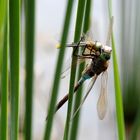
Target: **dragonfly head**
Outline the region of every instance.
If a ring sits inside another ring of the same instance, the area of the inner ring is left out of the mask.
[[[103,47],[103,51],[106,53],[111,54],[112,50],[113,49],[109,46],[105,45]]]
[[[110,46],[104,45],[102,48],[103,53],[102,53],[104,57],[105,60],[109,60],[111,55],[112,49]]]

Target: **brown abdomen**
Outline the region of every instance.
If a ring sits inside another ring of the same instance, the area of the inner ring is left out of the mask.
[[[108,63],[110,62],[106,61],[99,61],[98,63],[94,65],[94,72],[98,75],[104,71],[108,68]]]

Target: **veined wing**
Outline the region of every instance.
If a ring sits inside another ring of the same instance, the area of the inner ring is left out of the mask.
[[[101,77],[101,89],[99,98],[97,104],[97,109],[98,115],[101,120],[103,119],[106,113],[107,109],[107,81],[108,77],[107,72],[106,70],[105,73],[104,71]],[[109,29],[108,28],[108,33],[106,41],[106,45],[109,45],[110,44],[111,34],[112,36],[113,21],[114,20],[113,17],[113,15],[110,20]]]
[[[106,42],[106,45],[110,45],[110,41],[112,33],[113,28],[113,24],[114,18],[113,15],[110,20],[108,31]]]
[[[103,71],[103,74],[101,76],[101,86],[100,95],[98,99],[97,106],[97,110],[99,118],[102,120],[105,116],[107,109],[107,83],[108,75],[106,70],[104,73]]]
[[[88,30],[86,34],[84,33],[82,33],[82,35],[84,39],[84,41],[93,41],[93,35],[91,30],[89,30],[89,32]]]
[[[90,66],[92,60],[90,59],[89,59],[85,61],[86,63],[85,62],[85,67],[83,71],[82,70],[82,74],[84,74]]]
[[[96,74],[91,80],[88,87],[86,94],[83,98],[79,106],[75,112],[74,113],[72,117],[72,120],[74,118],[84,103],[92,88],[93,87],[96,80],[98,76]]]
[[[69,73],[71,66],[71,64],[72,58],[69,58],[65,63],[63,69],[61,73],[61,77],[62,79],[66,77]],[[76,59],[78,60],[74,62],[73,65],[73,66],[77,67],[75,66],[78,65],[86,61],[86,59],[82,58],[80,59]]]
[[[68,74],[71,67],[71,65],[72,57],[70,57],[64,64],[63,69],[61,74],[61,78],[65,78]],[[86,57],[82,56],[84,57],[80,56],[77,56],[77,60],[73,63],[73,67],[74,66],[78,65],[84,62],[86,62],[86,67],[89,63],[90,65],[91,59],[91,57]]]
[[[69,59],[68,59],[64,65],[61,75],[61,78],[65,78],[66,76],[66,74],[67,76],[71,67],[71,62],[72,58],[71,58]],[[92,34],[91,31],[88,31],[85,35],[84,33],[82,34],[83,40],[82,38],[79,46],[81,47],[86,45],[86,42],[84,41],[92,41],[92,37],[91,39]],[[88,64],[91,59],[90,57],[84,57],[80,56],[82,57],[78,57],[77,61],[72,65],[76,66],[76,64],[80,64],[86,61]],[[67,47],[77,47],[77,43],[69,43],[71,44],[67,44]],[[59,47],[61,46],[57,47],[57,48],[61,48]]]

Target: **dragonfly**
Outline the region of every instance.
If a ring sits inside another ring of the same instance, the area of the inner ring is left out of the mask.
[[[77,57],[80,63],[86,60],[91,60],[89,64],[87,65],[86,66],[82,73],[81,77],[78,81],[74,88],[74,93],[76,93],[76,92],[79,88],[86,80],[91,79],[91,80],[86,93],[81,102],[81,103],[77,109],[74,113],[72,119],[75,116],[85,101],[96,81],[96,80],[101,73],[101,88],[99,97],[97,103],[97,110],[99,118],[100,119],[102,120],[104,118],[107,111],[107,80],[108,78],[107,69],[109,65],[109,61],[111,57],[112,48],[109,45],[112,32],[113,22],[113,17],[111,17],[109,26],[108,31],[108,33],[105,45],[97,41],[93,41],[85,38],[87,38],[86,36],[82,36],[79,41],[80,42],[76,43],[67,44],[67,47],[74,47],[73,56]],[[67,94],[60,100],[56,106],[56,108],[55,112],[56,112],[65,104],[69,97],[69,94]],[[80,54],[78,52],[77,54],[79,47],[82,50]],[[68,69],[64,70],[67,71],[67,70]]]

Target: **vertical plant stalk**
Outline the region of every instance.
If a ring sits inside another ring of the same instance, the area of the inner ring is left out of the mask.
[[[85,10],[85,14],[83,24],[83,33],[86,34],[89,29],[90,21],[91,4],[92,3],[91,0],[87,0]],[[70,132],[70,140],[76,140],[77,138],[78,130],[80,115],[80,109],[77,114],[74,118],[72,122],[72,124]],[[75,111],[79,106],[81,102],[82,95],[83,89],[82,85],[81,87],[77,92],[74,104],[74,113]],[[80,64],[80,65],[78,73],[78,80],[79,80],[82,74],[82,72],[84,68],[85,63],[84,63]]]
[[[10,75],[11,89],[10,100],[11,98],[10,107],[11,115],[10,118],[10,140],[18,140],[18,134],[19,116],[19,66],[20,58],[19,54],[20,46],[20,0],[10,0],[9,3],[9,9],[10,21],[9,19],[10,25]]]
[[[2,85],[1,102],[1,123],[0,127],[1,125],[0,131],[1,129],[0,135],[0,139],[3,140],[7,140],[8,136],[7,138],[8,130],[8,57],[9,41],[9,15],[8,11],[9,13],[9,2],[10,1],[6,0],[6,2],[5,2],[7,6],[5,10],[6,10],[5,22],[4,35],[3,53],[2,68],[2,77],[1,81]]]
[[[26,65],[25,63],[26,68],[26,72],[25,87],[25,102],[26,100],[25,109],[25,140],[31,140],[32,138],[32,119],[33,101],[33,81],[34,69],[33,71],[34,65],[34,39],[35,29],[34,31],[35,25],[35,0],[25,0],[25,40],[26,58]]]
[[[92,1],[94,0],[87,0],[86,5],[85,15],[84,19],[83,32],[84,33],[86,34],[90,27],[90,21],[91,15]]]
[[[58,94],[59,88],[60,78],[63,62],[64,55],[65,51],[66,43],[68,35],[69,27],[71,18],[73,3],[75,1],[71,0],[68,0],[67,7],[64,24],[63,29],[61,41],[60,46],[61,46],[60,51],[58,57],[58,58],[55,74],[54,81],[53,85],[51,98],[48,110],[48,117],[46,126],[45,131],[44,140],[50,140],[52,127],[53,121],[54,111],[55,113],[56,102]]]
[[[72,105],[73,99],[74,87],[75,81],[76,71],[76,67],[74,65],[75,61],[77,61],[77,59],[74,55],[72,58],[71,71],[70,80],[69,91],[69,95],[68,99],[69,97],[68,104],[67,116],[66,121],[65,128],[63,140],[68,140],[69,138],[69,136],[70,122],[72,111]],[[75,29],[75,33],[74,42],[78,42],[80,38],[83,24],[84,11],[86,3],[86,0],[79,0],[78,3],[77,16]]]
[[[4,0],[0,0],[0,7],[1,11],[0,18],[0,31],[1,31],[3,26],[4,22],[3,22],[5,18],[5,14],[6,10],[5,11],[6,7],[6,3],[5,5],[6,1]]]
[[[4,40],[3,42],[4,38],[4,26],[5,22],[6,8],[6,0],[0,0],[0,75],[1,77],[2,65],[2,50],[3,52],[2,48],[3,50],[3,46]],[[1,89],[1,84],[0,87]]]
[[[116,110],[117,120],[118,134],[119,140],[125,140],[125,131],[124,120],[123,107],[122,98],[121,85],[120,83],[119,72],[117,58],[115,46],[114,34],[112,33],[111,41],[112,41],[113,56],[113,60],[114,74],[115,93],[116,97],[115,100],[116,98]],[[112,1],[110,0],[108,1],[109,5],[108,7],[109,11],[109,18],[111,18],[112,14]]]
[[[114,73],[114,77],[115,91],[116,99],[115,97],[116,101],[116,106],[117,122],[118,132],[119,140],[122,139],[120,140],[125,140],[125,132],[124,119],[123,108],[122,97],[121,86],[119,77],[119,73],[117,61],[115,46],[114,37],[112,34],[112,40],[113,56],[113,61]]]

